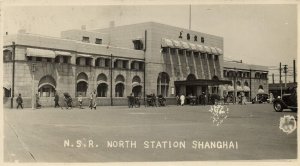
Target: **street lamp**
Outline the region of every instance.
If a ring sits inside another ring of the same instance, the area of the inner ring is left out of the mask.
[[[32,104],[31,102],[32,106],[32,109],[34,109],[34,88],[35,84],[34,80],[36,79],[34,79],[35,73],[34,75],[36,68],[36,64],[34,63],[32,63],[31,69],[33,77],[32,75]]]

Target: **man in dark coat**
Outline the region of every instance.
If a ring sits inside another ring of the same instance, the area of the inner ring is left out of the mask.
[[[17,104],[17,108],[18,110],[19,106],[23,109],[23,104],[22,106],[23,100],[21,96],[21,94],[19,94],[19,95],[16,100],[16,101],[18,105]]]
[[[54,98],[55,104],[55,108],[58,107],[60,107],[59,102],[59,96],[56,92]]]

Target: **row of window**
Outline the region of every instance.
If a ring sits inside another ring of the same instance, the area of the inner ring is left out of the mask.
[[[133,40],[133,45],[135,50],[143,50],[144,46],[142,41],[138,39],[139,40]],[[90,38],[86,36],[83,36],[82,38],[82,42],[89,43],[90,43]],[[102,39],[98,38],[95,38],[95,44],[102,44]]]
[[[242,72],[240,71],[236,72],[232,71],[228,71],[224,70],[223,73],[224,77],[233,77],[246,78],[250,78],[250,72]],[[267,74],[265,73],[255,73],[255,74],[254,78],[259,79],[267,79]]]
[[[196,51],[186,50],[178,49],[178,56],[179,55],[184,55],[191,56],[193,52],[193,55],[198,56],[200,55],[201,58],[204,59],[206,55],[205,53],[195,52]],[[177,49],[175,48],[171,48],[163,47],[162,49],[162,53],[165,54],[169,52],[169,48],[170,50],[170,54],[172,55],[176,55],[176,51]],[[210,59],[212,59],[213,57],[213,55],[211,54],[207,54],[207,58]],[[214,56],[215,61],[216,60],[218,60],[218,56]]]

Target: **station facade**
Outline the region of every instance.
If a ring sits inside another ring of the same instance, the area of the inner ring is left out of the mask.
[[[3,60],[4,74],[3,78],[4,96],[4,106],[9,107],[18,94],[22,94],[25,107],[30,107],[36,93],[40,96],[40,101],[43,106],[54,106],[54,91],[62,97],[63,93],[68,92],[76,103],[76,97],[83,96],[85,106],[89,101],[89,93],[97,91],[97,105],[127,105],[127,97],[132,93],[136,96],[144,98],[146,94],[160,94],[167,98],[169,103],[175,102],[175,96],[180,94],[198,96],[203,92],[223,95],[233,81],[223,76],[224,63],[223,58],[223,38],[217,36],[152,22],[114,27],[112,24],[108,29],[87,30],[83,27],[79,30],[69,30],[61,32],[61,38],[48,37],[32,34],[21,31],[17,34],[4,36]]]

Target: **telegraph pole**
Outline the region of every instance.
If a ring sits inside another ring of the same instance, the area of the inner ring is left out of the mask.
[[[189,6],[189,30],[191,30],[191,3]]]
[[[283,70],[284,68],[285,80],[285,89],[287,86],[287,68],[288,70],[287,65],[282,65],[284,66]]]
[[[280,86],[281,96],[282,98],[282,85],[281,74],[282,70],[281,65],[281,61],[280,64],[279,72],[280,82]]]
[[[272,73],[272,84],[274,84],[274,73]]]

